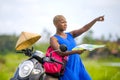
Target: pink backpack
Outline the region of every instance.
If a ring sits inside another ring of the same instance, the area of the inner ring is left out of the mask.
[[[57,77],[61,75],[63,75],[65,67],[66,62],[67,60],[67,56],[63,57],[58,54],[58,53],[53,50],[51,46],[49,46],[46,53],[46,57],[49,57],[51,60],[52,61],[44,62],[43,66],[45,70],[46,74],[48,74],[52,76]],[[52,53],[51,54],[51,52],[52,52]]]

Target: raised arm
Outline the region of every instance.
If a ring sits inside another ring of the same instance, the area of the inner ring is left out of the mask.
[[[74,37],[76,37],[80,35],[88,30],[98,21],[104,21],[104,16],[99,16],[101,17],[96,18],[81,28],[76,30],[74,30],[70,32],[73,36]]]

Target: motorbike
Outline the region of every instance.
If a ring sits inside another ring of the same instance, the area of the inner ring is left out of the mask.
[[[56,62],[60,64],[62,64],[60,62],[50,57],[45,57],[44,53],[41,51],[36,50],[35,52],[33,49],[33,47],[30,49],[26,48],[28,49],[23,49],[23,50],[16,52],[19,53],[24,53],[25,55],[30,57],[30,58],[26,60],[19,64],[19,65],[14,75],[10,80],[45,80],[45,74],[46,76],[45,71],[42,65],[44,62]],[[65,51],[66,49],[67,48],[63,45],[60,45],[60,49],[61,51]],[[52,52],[51,53],[52,55]]]
[[[26,60],[19,64],[19,65],[13,77],[14,78],[9,79],[12,80],[43,80],[44,72],[44,70],[42,66],[42,58],[44,57],[44,53],[40,51],[34,51],[33,53],[33,48],[31,49],[25,49],[21,51],[17,52],[18,53],[24,53],[25,55],[30,57],[30,58]]]
[[[17,42],[16,47],[16,52],[18,53],[22,53],[29,57],[28,59],[20,63],[14,74],[12,78],[9,79],[12,80],[45,80],[46,73],[45,72],[43,65],[44,62],[56,62],[60,64],[62,63],[58,61],[57,60],[52,58],[53,57],[46,57],[44,53],[43,52],[38,50],[34,50],[34,49],[32,46],[30,49],[30,46],[34,44],[41,36],[38,34],[26,32],[22,32]],[[65,45],[60,45],[59,51],[60,50],[64,52],[65,50],[66,52],[67,48]],[[50,54],[54,53],[52,52],[54,51],[50,52]],[[58,51],[58,50],[54,50],[57,51]]]

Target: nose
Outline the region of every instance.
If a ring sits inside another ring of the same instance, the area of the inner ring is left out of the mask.
[[[67,23],[63,24],[67,27]]]

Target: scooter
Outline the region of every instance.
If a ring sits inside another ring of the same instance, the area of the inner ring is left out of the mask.
[[[18,53],[24,53],[25,55],[30,57],[30,58],[26,60],[19,64],[19,65],[13,77],[14,78],[9,79],[12,80],[43,80],[44,72],[44,70],[42,66],[42,58],[44,57],[44,53],[40,51],[37,51],[33,52],[33,48],[31,49],[25,49],[21,51],[17,52]]]
[[[24,53],[25,55],[30,57],[30,58],[26,60],[19,64],[19,65],[13,77],[14,78],[9,79],[12,80],[44,80],[46,73],[45,75],[45,71],[42,65],[44,62],[56,62],[60,64],[62,63],[50,57],[45,57],[44,53],[41,51],[36,51],[38,50],[34,51],[33,48],[33,47],[30,49],[26,48],[28,49],[23,49],[23,50],[16,52],[19,53]],[[60,50],[62,51],[66,51],[67,49],[64,45],[60,45]],[[52,55],[52,52],[51,53]]]
[[[56,62],[60,64],[62,63],[50,57],[45,57],[45,55],[42,51],[34,50],[33,46],[32,48],[27,48],[36,42],[40,37],[40,35],[37,35],[33,33],[23,32],[22,31],[20,38],[19,38],[17,43],[16,46],[17,53],[24,53],[25,55],[30,57],[30,58],[20,63],[14,74],[14,76],[9,80],[45,80],[45,75],[46,75],[45,71],[43,67],[43,63],[46,62]],[[60,45],[60,50],[63,51],[63,52],[67,50],[67,47],[64,45]],[[52,52],[49,53],[52,54]],[[57,51],[56,49],[55,51]]]

